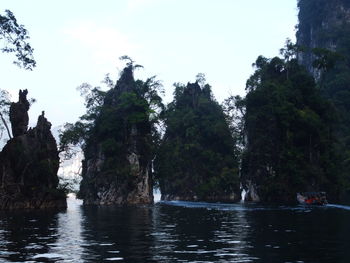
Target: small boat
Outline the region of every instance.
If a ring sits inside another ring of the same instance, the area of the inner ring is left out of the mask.
[[[301,193],[297,193],[297,200],[300,204],[311,205],[325,205],[328,203],[326,197],[326,193],[324,192],[305,192]]]

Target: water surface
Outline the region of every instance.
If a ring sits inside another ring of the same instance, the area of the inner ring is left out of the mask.
[[[49,211],[21,212],[0,212],[0,262],[170,262],[321,262],[350,262],[350,206],[329,205],[324,207],[309,207],[265,206],[241,204],[217,204],[182,202],[160,202],[150,206],[124,207],[83,207],[80,202],[71,197],[68,201],[68,209],[63,212]]]

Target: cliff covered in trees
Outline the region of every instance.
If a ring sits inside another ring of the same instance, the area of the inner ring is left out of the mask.
[[[30,104],[27,98],[27,90],[19,91],[19,102],[11,104],[10,111],[10,118],[12,129],[12,133],[14,137],[10,139],[4,147],[0,154],[0,180],[1,184],[0,191],[0,209],[39,208],[66,208],[66,197],[64,192],[58,189],[58,180],[57,173],[59,166],[59,160],[56,142],[50,131],[51,125],[44,116],[44,112],[39,116],[36,127],[32,128],[28,130],[28,112]]]
[[[140,80],[135,80],[133,74],[134,66],[131,61],[122,72],[120,77],[115,86],[107,92],[93,90],[92,97],[86,99],[90,102],[100,100],[94,105],[87,103],[88,113],[80,119],[82,120],[74,125],[69,126],[61,137],[61,147],[70,144],[76,144],[78,140],[83,140],[83,146],[84,156],[82,174],[83,178],[78,196],[84,200],[84,204],[146,204],[153,203],[153,182],[151,162],[154,156],[154,142],[157,137],[157,132],[153,127],[157,120],[155,111],[152,107],[161,102],[156,90],[160,86],[151,78],[144,82]],[[76,140],[77,131],[80,139]]]
[[[85,204],[116,204],[153,203],[153,193],[151,169],[151,128],[148,117],[147,106],[147,102],[137,93],[135,81],[133,77],[132,66],[125,68],[115,87],[106,94],[100,114],[96,120],[95,125],[92,130],[93,135],[88,139],[84,153],[85,157],[82,174],[83,178],[79,195],[83,197]]]
[[[209,85],[201,86],[197,83],[189,83],[185,86],[180,84],[176,86],[173,102],[169,104],[164,114],[166,130],[155,161],[155,169],[163,200],[187,200],[194,201],[198,200],[215,201],[236,201],[240,199],[239,188],[238,160],[233,139],[221,107],[214,99]]]
[[[337,160],[334,147],[334,111],[329,102],[321,96],[312,77],[304,68],[298,64],[296,59],[284,60],[277,57],[270,59],[259,57],[255,63],[256,71],[247,82],[247,94],[245,100],[246,114],[244,115],[246,143],[242,161],[242,179],[243,187],[248,191],[247,200],[254,200],[280,202],[290,202],[294,200],[297,192],[323,190],[333,195],[338,193],[338,188],[341,184],[335,173]]]
[[[334,106],[336,113],[336,124],[334,131],[336,138],[335,142],[338,155],[338,169],[335,171],[338,177],[343,179],[343,192],[350,189],[350,177],[348,173],[350,166],[349,160],[350,156],[350,140],[349,136],[350,130],[350,69],[350,1],[346,0],[336,0],[332,1],[320,0],[301,0],[298,2],[299,12],[299,22],[297,36],[297,42],[302,52],[299,52],[298,57],[299,62],[306,67],[311,74],[316,77],[318,87],[323,97],[329,101]]]
[[[258,57],[254,65],[256,71],[247,81],[245,98],[231,96],[221,107],[214,99],[209,85],[205,85],[201,80],[186,85],[176,84],[173,101],[159,115],[162,105],[152,78],[146,81],[134,80],[133,73],[135,67],[131,60],[123,71],[117,84],[106,93],[95,87],[86,94],[87,113],[75,125],[68,125],[61,137],[61,147],[81,144],[85,155],[80,196],[86,204],[121,204],[152,203],[153,178],[160,188],[164,200],[236,201],[240,199],[240,190],[247,191],[246,200],[276,202],[294,202],[297,192],[312,191],[327,191],[330,200],[337,200],[350,189],[349,167],[350,151],[350,93],[349,89],[350,73],[350,2],[343,0],[298,0],[299,20],[296,45],[288,41],[280,56],[272,58]]]

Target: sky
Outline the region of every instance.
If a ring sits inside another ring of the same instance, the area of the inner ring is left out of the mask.
[[[35,126],[38,115],[44,110],[47,118],[55,126],[77,121],[84,112],[83,100],[76,88],[83,83],[99,86],[107,73],[116,81],[124,65],[118,58],[126,54],[143,67],[136,72],[136,77],[143,79],[156,75],[163,84],[165,91],[164,101],[171,102],[174,82],[186,83],[195,81],[195,76],[199,73],[204,73],[218,102],[221,102],[230,95],[245,95],[245,82],[254,71],[252,65],[258,56],[272,57],[278,55],[287,38],[295,40],[295,26],[297,22],[297,0],[102,0],[49,0],[0,0],[1,14],[7,9],[12,11],[20,24],[24,25],[29,32],[30,38],[29,42],[34,49],[34,57],[38,65],[32,72],[21,69],[12,63],[15,58],[14,54],[0,53],[0,88],[10,92],[13,101],[18,101],[18,89],[28,89],[28,96],[38,100],[30,109],[30,125]]]

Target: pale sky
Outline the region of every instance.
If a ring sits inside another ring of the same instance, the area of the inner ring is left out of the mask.
[[[172,100],[173,83],[194,81],[197,73],[205,73],[207,81],[211,86],[215,97],[220,102],[230,95],[244,95],[245,82],[253,72],[252,64],[260,54],[269,57],[277,56],[280,48],[284,45],[286,38],[295,39],[295,26],[297,22],[297,0],[291,0],[104,0],[100,1],[84,0],[1,0],[1,15],[7,9],[11,10],[19,22],[29,31],[30,43],[34,49],[34,55],[38,66],[32,71],[25,71],[12,64],[15,55],[0,53],[0,88],[8,90],[13,95],[12,99],[17,101],[18,90],[27,88],[31,97],[38,99],[30,110],[30,123],[35,124],[39,114],[44,110],[48,119],[55,126],[68,122],[75,122],[84,112],[83,102],[75,88],[85,81],[97,87],[107,72],[115,80],[123,66],[117,58],[126,54],[145,67],[135,74],[141,78],[156,75],[162,82],[166,91],[165,102]]]

